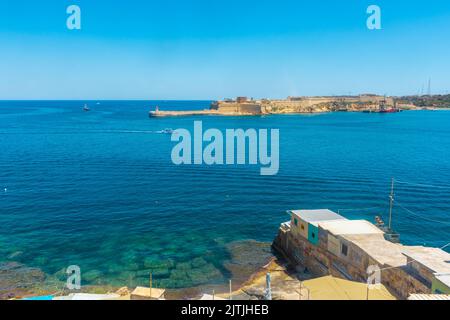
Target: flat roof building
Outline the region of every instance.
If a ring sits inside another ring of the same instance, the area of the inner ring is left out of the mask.
[[[320,209],[318,210],[294,210],[290,211],[291,215],[291,229],[295,235],[299,235],[309,240],[312,244],[317,245],[319,240],[318,232],[319,232],[318,226],[320,222],[326,221],[341,220],[346,220],[346,218],[330,210],[326,209]]]
[[[336,235],[345,235],[366,234],[384,234],[384,232],[371,223],[365,220],[336,220],[334,221],[327,221],[319,223],[320,227]]]
[[[291,213],[296,216],[309,223],[313,223],[316,225],[321,221],[342,220],[346,220],[346,218],[328,209],[319,209],[315,210],[292,210]]]
[[[450,254],[438,248],[418,247],[414,248],[408,247],[403,253],[407,258],[408,268],[411,274],[427,286],[430,287],[433,293],[446,294],[450,294]]]
[[[411,265],[418,264],[428,269],[431,273],[445,274],[450,273],[450,254],[442,250],[437,248],[423,247],[417,247],[412,250],[409,246],[403,253],[408,259],[411,263]]]

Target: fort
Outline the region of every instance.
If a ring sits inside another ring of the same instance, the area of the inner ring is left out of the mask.
[[[273,100],[266,99],[254,100],[253,98],[241,97],[234,99],[225,99],[221,101],[216,101],[211,104],[210,109],[186,111],[160,111],[158,108],[154,111],[150,111],[149,117],[185,116],[206,115],[241,116],[248,115],[257,116],[273,114],[304,114],[334,112],[390,112],[413,108],[413,106],[402,105],[402,109],[396,108],[395,98],[370,94],[363,94],[358,96],[300,97],[288,97],[287,99]]]

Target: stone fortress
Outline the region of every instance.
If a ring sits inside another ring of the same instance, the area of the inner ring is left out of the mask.
[[[289,97],[285,100],[270,100],[266,99],[256,100],[243,97],[239,97],[234,100],[228,99],[212,103],[211,108],[221,114],[248,114],[252,115],[302,113],[314,113],[342,111],[367,112],[380,112],[380,110],[395,108],[395,103],[393,97],[388,97],[370,94],[355,96],[341,96],[319,97]]]

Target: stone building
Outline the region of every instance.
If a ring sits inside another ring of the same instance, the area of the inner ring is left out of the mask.
[[[381,271],[381,281],[393,294],[402,299],[406,299],[411,293],[431,293],[434,274],[430,271],[427,273],[420,269],[408,259],[408,255],[418,254],[425,251],[434,251],[438,249],[407,246],[390,242],[385,239],[384,232],[366,220],[353,220],[341,219],[338,214],[322,210],[315,211],[318,213],[317,219],[313,217],[314,211],[296,210],[290,211],[291,221],[282,224],[278,234],[273,244],[274,248],[287,257],[296,268],[305,269],[317,276],[330,275],[353,281],[366,282],[369,276],[368,271],[369,266],[377,266]],[[449,272],[450,268],[446,260],[450,260],[446,254],[434,255],[433,264],[441,267],[430,270],[441,273]],[[310,236],[309,228],[311,225],[318,230],[318,242]],[[333,216],[334,219],[325,220]],[[421,277],[428,280],[424,282]],[[300,229],[303,224],[304,229]]]

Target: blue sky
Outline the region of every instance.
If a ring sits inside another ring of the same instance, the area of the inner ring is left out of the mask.
[[[389,95],[418,94],[423,86],[426,92],[429,77],[435,94],[450,92],[450,1],[446,0],[333,0],[312,1],[290,0],[229,0],[225,1],[209,0],[77,0],[39,0],[0,0],[0,99],[218,99],[242,95],[254,97],[282,98],[291,95],[326,95],[370,92]],[[74,31],[66,29],[66,8],[72,4],[80,5],[82,15],[82,29]],[[367,30],[366,25],[366,9],[371,4],[380,5],[382,12],[382,30]]]

